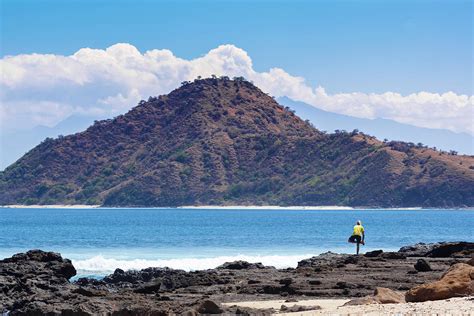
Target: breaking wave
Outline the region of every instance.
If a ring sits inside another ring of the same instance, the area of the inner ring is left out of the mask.
[[[78,275],[105,275],[111,273],[117,268],[125,270],[135,269],[136,270],[152,267],[167,267],[175,269],[181,269],[187,271],[211,269],[216,267],[224,263],[238,260],[242,260],[254,263],[259,262],[267,266],[273,266],[277,268],[283,268],[296,267],[298,262],[303,259],[311,257],[311,254],[306,254],[302,255],[295,255],[285,256],[277,255],[257,256],[249,255],[221,256],[206,258],[190,258],[168,259],[158,259],[154,260],[146,259],[133,259],[127,260],[111,258],[107,258],[101,255],[95,256],[87,259],[79,260],[73,260],[73,264],[78,271]]]

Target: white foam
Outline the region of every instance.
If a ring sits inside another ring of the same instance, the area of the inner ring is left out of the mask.
[[[135,259],[125,260],[113,258],[107,258],[101,255],[81,260],[72,260],[73,264],[78,271],[78,274],[106,274],[111,273],[117,268],[125,270],[135,269],[136,270],[152,267],[167,267],[175,269],[180,269],[188,271],[210,269],[215,268],[223,263],[238,260],[242,260],[253,263],[260,262],[267,266],[273,266],[277,268],[283,268],[296,267],[298,262],[303,259],[311,257],[311,254],[304,254],[302,255],[297,255],[283,256],[279,255],[259,256],[246,255],[228,256],[222,256],[207,258],[191,258],[169,259],[158,259],[154,260],[146,259]]]

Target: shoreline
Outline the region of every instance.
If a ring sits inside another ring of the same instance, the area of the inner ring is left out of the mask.
[[[285,206],[267,205],[263,206],[251,205],[223,205],[219,206],[213,205],[209,205],[166,207],[105,207],[101,205],[91,205],[75,204],[69,205],[65,204],[49,205],[28,205],[15,204],[11,205],[0,205],[0,208],[19,209],[32,209],[36,208],[49,209],[154,209],[158,210],[169,209],[175,209],[184,210],[188,209],[193,210],[270,210],[306,210],[310,211],[327,210],[335,210],[348,211],[352,210],[357,211],[375,210],[386,211],[395,211],[399,210],[408,211],[431,210],[465,210],[470,211],[474,210],[474,207],[443,208],[439,207],[431,207],[427,208],[421,207],[391,207],[387,208],[373,207],[361,207],[339,206],[334,206],[330,205],[326,206]]]
[[[150,267],[139,270],[115,269],[113,273],[101,278],[74,278],[77,274],[75,263],[57,253],[34,250],[17,254],[0,261],[0,269],[5,272],[0,277],[4,285],[4,290],[0,295],[0,312],[37,313],[46,314],[52,310],[63,311],[73,311],[84,314],[110,314],[127,311],[127,315],[157,314],[163,315],[188,313],[188,315],[213,314],[306,315],[361,314],[365,315],[425,313],[435,311],[441,314],[453,311],[469,312],[474,310],[473,292],[467,288],[458,286],[446,293],[446,285],[460,277],[462,281],[474,271],[472,259],[474,242],[452,242],[404,246],[398,252],[372,251],[360,256],[328,252],[299,261],[296,267],[280,269],[262,263],[239,260],[227,262],[215,268],[187,272],[183,270],[163,267]],[[420,286],[425,287],[443,279],[439,298],[420,296],[416,289]],[[31,285],[23,287],[22,279],[29,280]]]
[[[112,273],[100,279],[83,277],[75,280],[78,271],[73,262],[57,253],[34,250],[16,254],[0,261],[0,269],[5,272],[0,276],[4,289],[0,295],[0,311],[4,313],[33,314],[46,314],[54,310],[60,313],[73,311],[77,314],[120,314],[135,315],[152,314],[161,315],[182,314],[193,315],[208,314],[281,315],[285,314],[296,315],[361,314],[368,315],[393,314],[436,311],[442,314],[452,310],[467,312],[474,310],[474,300],[466,297],[474,295],[464,280],[474,272],[472,257],[474,250],[474,242],[452,242],[446,243],[408,245],[395,252],[373,251],[360,256],[327,252],[316,256],[300,260],[295,268],[280,269],[257,262],[239,260],[226,262],[215,268],[187,272],[183,270],[164,267],[150,267],[139,270],[126,270],[118,268]],[[435,288],[441,296],[425,296],[419,287],[431,287],[437,282],[442,284]],[[448,286],[459,279],[460,283],[453,286]],[[29,280],[27,286],[20,280]]]

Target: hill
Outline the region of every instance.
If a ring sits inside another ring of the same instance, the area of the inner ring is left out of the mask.
[[[379,139],[397,140],[406,142],[421,143],[431,147],[446,151],[454,150],[461,154],[474,155],[474,136],[464,133],[457,133],[447,130],[441,129],[423,128],[407,124],[403,124],[392,120],[379,118],[373,119],[359,118],[325,111],[303,102],[294,101],[286,97],[276,99],[279,104],[290,107],[300,117],[304,119],[308,119],[316,128],[330,132],[337,130],[344,130],[351,131],[355,129],[363,129],[364,133],[375,136]]]
[[[185,83],[179,88],[166,95],[144,101],[127,113],[110,120],[99,121],[83,132],[55,139],[47,139],[0,173],[0,204],[100,204],[108,206],[166,206],[219,204],[224,205],[339,205],[391,207],[414,206],[448,207],[459,206],[474,206],[474,157],[453,155],[401,142],[383,142],[359,132],[324,134],[248,82],[239,78],[235,80],[211,78]]]

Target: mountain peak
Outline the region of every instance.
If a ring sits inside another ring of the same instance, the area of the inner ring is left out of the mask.
[[[384,143],[358,132],[326,134],[320,132],[249,82],[241,78],[231,80],[225,77],[203,79],[187,82],[169,94],[143,101],[127,113],[114,119],[97,122],[83,132],[44,142],[33,149],[0,174],[0,204],[98,204],[114,206],[163,206],[225,204],[239,205],[341,205],[364,206],[453,206],[474,205],[474,157],[441,154],[403,143]]]

